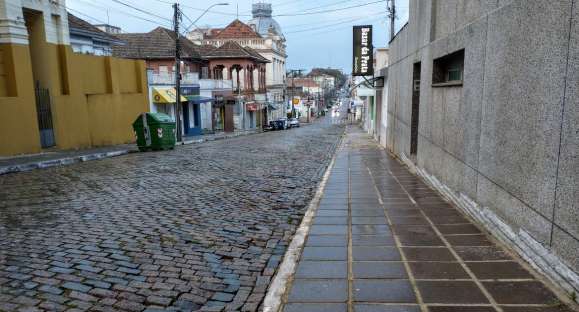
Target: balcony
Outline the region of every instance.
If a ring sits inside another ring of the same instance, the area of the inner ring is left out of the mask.
[[[171,73],[155,73],[148,71],[148,83],[151,85],[175,85],[175,75]],[[199,73],[182,73],[181,85],[195,85],[199,84]]]
[[[233,88],[233,82],[230,80],[222,80],[204,79],[200,79],[199,82],[201,91],[202,90],[232,90]]]

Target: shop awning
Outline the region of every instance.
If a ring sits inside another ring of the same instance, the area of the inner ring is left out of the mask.
[[[268,110],[274,111],[272,110],[277,110],[278,108],[277,106],[271,103],[268,103]]]
[[[190,96],[186,96],[187,100],[193,103],[194,104],[200,104],[210,102],[214,101],[213,100],[213,98],[201,96],[199,95],[188,95]]]
[[[176,102],[176,90],[173,88],[153,88],[153,102],[159,104],[172,104]],[[187,99],[185,97],[181,96],[181,102],[187,102]]]

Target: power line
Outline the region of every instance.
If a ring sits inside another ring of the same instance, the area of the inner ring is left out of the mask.
[[[309,33],[307,34],[311,36],[330,33],[347,28],[351,27],[353,25],[345,25],[326,31]],[[367,21],[370,22],[379,21],[383,19],[382,17],[377,17],[379,18],[375,18]]]
[[[91,19],[99,23],[104,24],[109,24],[105,22],[94,17],[88,15],[80,11],[70,8],[65,8],[69,11],[73,11],[72,12],[78,15],[81,15],[85,17],[86,18]]]
[[[101,6],[105,4],[97,5],[96,4],[83,0],[75,0],[83,3],[88,4],[96,8],[98,8],[108,13],[109,9],[124,15],[132,17],[141,20],[146,21],[155,25],[166,27],[170,27],[169,26],[168,24],[164,24],[158,21],[153,20],[140,16],[131,13],[121,9],[112,7],[109,7]],[[105,23],[103,24],[107,24],[109,23]]]
[[[134,6],[130,4],[128,4],[119,0],[110,0],[114,2],[130,8],[145,14],[162,19],[167,21],[172,22],[172,20],[150,12],[139,8]]]
[[[370,2],[362,4],[334,9],[317,11],[311,12],[306,12],[290,14],[283,14],[273,15],[273,17],[289,17],[294,16],[313,15],[327,13],[329,13],[346,10],[354,8],[362,7],[374,4],[386,2],[388,0],[380,0],[378,1]]]
[[[218,14],[222,15],[231,16],[239,16],[250,17],[253,15],[249,14],[242,14],[232,13],[217,11],[212,11],[210,10],[206,12],[209,13]],[[180,6],[193,10],[204,12],[206,10],[204,9],[193,7],[188,5],[180,4]],[[163,0],[154,0],[156,1],[163,2]]]
[[[309,28],[304,29],[295,31],[285,32],[285,34],[299,33],[303,32],[319,30],[330,27],[343,24],[346,23],[365,19],[369,17],[385,14],[383,12],[379,12],[379,13],[374,14],[347,20],[342,21],[335,23],[327,25]]]
[[[338,5],[343,3],[352,2],[352,0],[344,0],[333,3],[323,5],[319,5],[317,6],[304,9],[301,11],[299,12],[304,12],[306,11],[319,9],[324,8],[326,8]],[[283,12],[282,14],[284,14]]]

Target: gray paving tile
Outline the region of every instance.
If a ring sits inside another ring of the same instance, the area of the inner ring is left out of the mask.
[[[421,312],[420,307],[416,305],[410,305],[400,306],[396,305],[374,304],[356,304],[352,307],[354,312]]]
[[[308,238],[305,246],[310,247],[346,247],[348,244],[347,237],[344,235],[310,235]]]
[[[403,247],[402,251],[408,261],[441,261],[452,262],[457,260],[447,248],[435,248],[407,247]]]
[[[348,211],[346,210],[326,210],[320,209],[316,211],[316,216],[323,217],[347,217],[348,215]]]
[[[378,202],[351,202],[351,205],[352,211],[357,210],[380,209],[383,209],[383,206]]]
[[[352,213],[351,211],[353,217],[384,217],[385,215],[384,209],[380,208],[375,208],[377,209],[360,209],[352,210]]]
[[[476,307],[470,306],[431,306],[428,308],[429,312],[495,312],[496,310],[491,306],[474,306]],[[520,311],[523,312],[531,312],[531,310],[523,310],[525,311]],[[539,311],[543,312],[547,312],[548,311],[542,310]],[[506,310],[502,309],[506,312],[508,311]]]
[[[310,229],[310,235],[346,235],[347,233],[348,227],[345,225],[313,225]]]
[[[302,303],[288,303],[284,308],[283,312],[347,312],[347,305],[340,303],[314,303],[310,304]]]
[[[328,217],[318,216],[314,218],[313,224],[316,225],[347,225],[348,223],[348,218],[346,217]]]
[[[352,245],[355,246],[395,246],[396,244],[393,236],[387,235],[381,234],[383,235],[352,235]]]
[[[301,260],[315,260],[332,261],[336,261],[347,260],[347,247],[305,247],[302,256]]]
[[[446,279],[450,280],[455,279],[470,279],[470,277],[458,262],[409,262],[410,269],[414,274],[415,279]]]
[[[345,210],[347,211],[349,209],[347,204],[334,204],[320,203],[318,210]]]
[[[402,262],[392,262],[370,261],[354,261],[352,264],[353,278],[358,279],[406,279],[407,275],[405,267]]]
[[[391,234],[391,231],[389,226],[385,225],[352,225],[352,234],[355,235],[366,235],[385,234]]]
[[[333,278],[342,279],[346,279],[348,274],[348,266],[347,261],[300,261],[296,271],[295,278],[306,279],[329,279]]]
[[[499,305],[500,304],[545,304],[549,305],[558,301],[555,295],[541,283],[536,281],[527,282],[521,281],[519,282],[483,282],[483,284]]]
[[[428,304],[488,304],[488,301],[475,283],[468,281],[417,281],[417,285],[424,302]]]
[[[353,298],[355,302],[395,303],[416,303],[416,298],[410,282],[406,280],[353,280]]]
[[[394,247],[382,247],[374,246],[370,247],[364,246],[356,246],[352,248],[352,254],[354,261],[400,261],[401,259],[399,251]]]
[[[470,262],[466,264],[469,268],[475,275],[479,279],[492,279],[496,280],[503,279],[533,279],[534,277],[524,268],[519,264],[515,262]]]
[[[385,217],[385,216],[377,216],[372,217],[352,217],[352,224],[355,225],[387,225],[387,221]]]
[[[294,281],[288,297],[288,303],[298,302],[308,303],[310,302],[327,303],[337,303],[346,302],[348,299],[348,289],[347,280],[343,279],[308,280],[302,279],[298,279]]]

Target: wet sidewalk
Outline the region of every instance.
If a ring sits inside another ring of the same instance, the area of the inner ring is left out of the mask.
[[[460,312],[555,312],[572,311],[527,269],[495,243],[477,227],[420,180],[391,158],[361,131],[351,127],[338,154],[327,183],[293,279],[284,299],[284,312]]]

